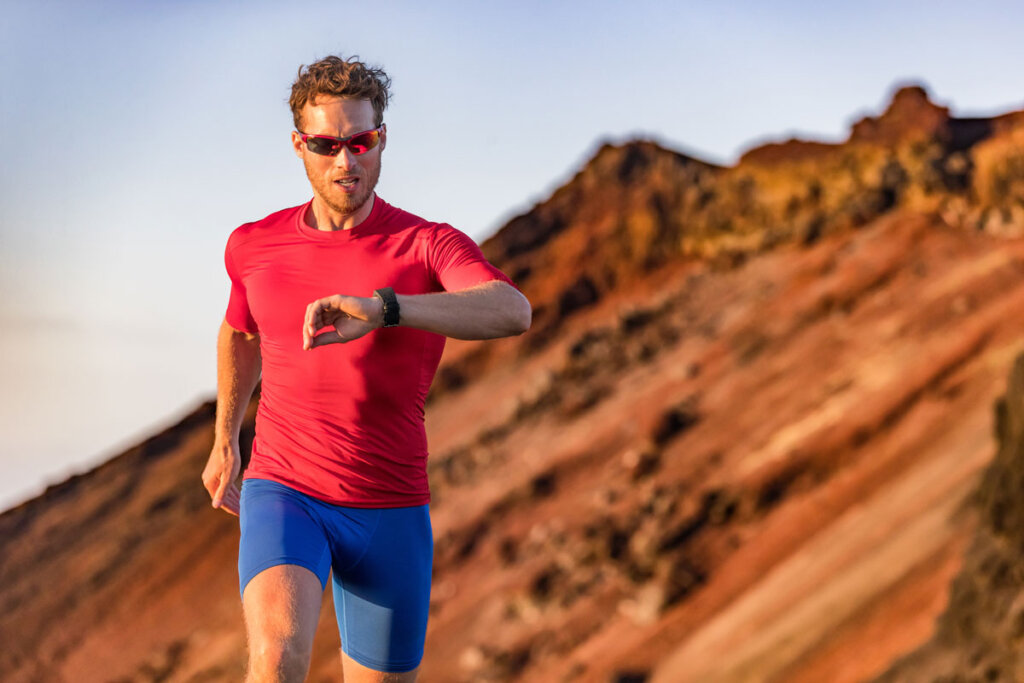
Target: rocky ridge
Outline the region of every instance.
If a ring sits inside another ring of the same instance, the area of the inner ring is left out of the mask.
[[[970,498],[993,454],[990,408],[1024,339],[1017,322],[1024,299],[1024,126],[1020,114],[959,120],[911,86],[898,91],[885,112],[857,123],[843,144],[791,142],[760,146],[731,168],[717,167],[643,141],[602,148],[566,186],[498,232],[483,248],[535,303],[534,327],[524,337],[485,343],[451,342],[428,408],[436,558],[424,680],[859,681],[878,675],[929,638],[979,519]],[[0,678],[15,681],[121,681],[238,680],[245,664],[244,638],[234,570],[238,523],[208,507],[198,478],[212,441],[212,405],[204,405],[184,422],[102,466],[1,515]],[[327,595],[309,681],[338,680],[338,636]]]

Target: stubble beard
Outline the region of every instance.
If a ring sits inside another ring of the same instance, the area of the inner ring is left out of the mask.
[[[320,200],[332,210],[345,215],[355,214],[372,196],[379,179],[380,171],[380,159],[367,175],[360,177],[360,182],[364,185],[359,192],[353,195],[348,195],[340,191],[331,180],[324,178],[321,172],[315,172],[304,159],[304,165],[311,184]]]

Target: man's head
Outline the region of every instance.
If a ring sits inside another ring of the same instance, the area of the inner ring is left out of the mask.
[[[299,70],[299,77],[293,85],[290,103],[297,132],[292,133],[293,146],[297,155],[302,159],[317,202],[314,212],[319,214],[321,208],[330,209],[336,216],[351,216],[363,220],[372,208],[372,202],[368,202],[379,179],[381,153],[386,143],[386,130],[383,125],[383,111],[388,101],[390,80],[382,70],[368,67],[359,61],[330,56]],[[370,136],[359,136],[348,145],[313,139],[308,136],[326,136],[330,138],[347,138],[371,130]]]
[[[383,113],[389,101],[390,78],[382,69],[369,67],[354,57],[347,60],[337,56],[328,56],[310,65],[300,67],[297,78],[292,87],[289,102],[293,115],[294,124],[297,130],[304,130],[303,109],[307,103],[315,103],[321,96],[351,99],[369,100],[374,112],[374,127],[379,127],[383,122]]]

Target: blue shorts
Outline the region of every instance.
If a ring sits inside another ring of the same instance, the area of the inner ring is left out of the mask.
[[[343,652],[359,663],[377,671],[402,672],[414,670],[422,660],[429,606],[433,552],[433,541],[428,505],[400,508],[355,508],[332,505],[273,481],[247,478],[242,484],[240,510],[241,530],[238,565],[241,594],[252,577],[269,567],[286,564],[303,566],[316,574],[325,590],[328,574],[333,574],[333,595]]]

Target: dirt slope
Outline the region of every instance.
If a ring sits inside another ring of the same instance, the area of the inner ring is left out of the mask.
[[[922,648],[898,662],[880,681],[886,683],[921,681],[1024,681],[1024,661],[1019,644],[1024,631],[1024,558],[1022,554],[1024,535],[1024,504],[1021,497],[1024,473],[1024,356],[1019,356],[1014,365],[1007,390],[996,406],[997,455],[985,473],[975,499],[981,520],[966,552],[960,573],[954,581],[948,606],[941,618],[935,636]]]
[[[994,454],[992,406],[1024,341],[1024,201],[1024,134],[1018,113],[984,120],[953,119],[918,87],[899,90],[885,112],[856,123],[846,144],[787,142],[752,149],[734,168],[717,167],[644,142],[604,148],[564,187],[483,245],[490,258],[516,279],[535,306],[534,327],[523,337],[484,343],[451,342],[427,409],[436,557],[424,681],[855,681],[871,679],[932,637],[953,580],[980,519],[970,500]],[[205,404],[183,422],[102,466],[0,516],[0,679],[7,681],[231,681],[243,676],[245,648],[235,570],[237,521],[210,506],[198,479],[212,441],[212,404]],[[339,681],[338,636],[327,594],[309,681]]]

